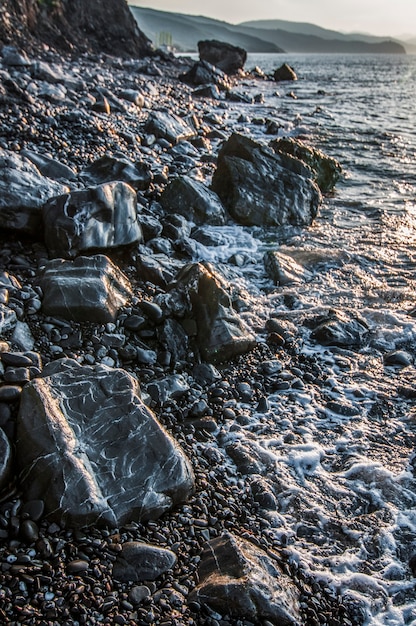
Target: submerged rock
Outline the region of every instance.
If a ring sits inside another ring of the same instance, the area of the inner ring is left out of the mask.
[[[326,155],[321,151],[308,146],[298,139],[286,137],[274,140],[268,145],[276,152],[290,155],[300,160],[311,168],[315,182],[323,193],[330,192],[338,181],[342,172],[341,165],[333,158]]]
[[[66,261],[62,259],[55,259],[46,264],[40,280],[40,284],[44,295],[42,306],[43,312],[47,315],[56,316],[75,321],[91,321],[99,323],[113,322],[116,318],[119,308],[125,304],[132,295],[131,287],[127,278],[105,255],[97,255],[92,257],[79,257],[74,261]]]
[[[208,188],[202,183],[193,179],[188,176],[182,176],[173,180],[165,189],[161,197],[161,204],[166,211],[179,213],[197,224],[223,225],[225,222],[225,210],[217,194]]]
[[[216,192],[231,215],[237,222],[246,225],[280,226],[285,224],[300,225],[310,225],[317,213],[321,198],[319,190],[311,179],[311,171],[299,161],[285,155],[279,156],[266,147],[246,137],[234,133],[221,149],[218,158],[218,164],[212,180],[212,189]]]
[[[230,533],[225,534],[210,541],[203,552],[198,572],[200,583],[190,596],[190,600],[204,603],[221,614],[228,614],[236,618],[245,619],[259,623],[267,620],[280,626],[295,626],[301,624],[299,601],[300,593],[291,580],[283,571],[278,553],[266,552],[249,542]]]
[[[136,193],[130,186],[123,182],[113,182],[59,196],[50,200],[43,208],[45,235],[45,241],[51,256],[70,258],[89,251],[119,247],[142,241],[142,232],[137,219],[136,203]]]
[[[268,251],[264,256],[264,263],[266,271],[275,284],[282,286],[288,285],[299,284],[311,279],[311,273],[289,256],[277,251]]]
[[[365,320],[357,314],[332,310],[326,314],[308,321],[307,325],[313,328],[311,335],[312,338],[322,345],[330,345],[347,348],[358,348],[363,346],[369,335],[369,328]]]
[[[139,385],[136,379],[123,370],[99,366],[82,366],[70,358],[48,364],[39,378],[24,387],[18,418],[17,453],[25,496],[28,500],[44,499],[46,514],[61,524],[71,527],[102,523],[115,527],[132,520],[155,519],[176,504],[185,500],[193,491],[193,476],[190,464],[177,444],[158,422],[155,416],[141,401]]]
[[[222,42],[214,40],[204,40],[198,42],[198,48],[200,59],[201,61],[205,61],[217,67],[227,74],[234,74],[243,68],[247,58],[247,53],[244,49],[225,42]]]

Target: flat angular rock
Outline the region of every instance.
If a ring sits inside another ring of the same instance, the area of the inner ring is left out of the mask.
[[[231,85],[227,75],[213,65],[205,61],[198,61],[191,67],[189,71],[181,75],[180,77],[182,81],[195,86],[208,85],[215,85],[222,91],[227,91]]]
[[[41,154],[35,152],[27,149],[26,150],[22,150],[20,154],[28,159],[38,168],[42,175],[47,177],[53,180],[65,183],[68,181],[75,181],[77,177],[75,172],[69,167],[56,160]]]
[[[72,258],[87,251],[104,250],[127,245],[141,241],[142,233],[137,217],[136,204],[136,193],[130,186],[122,182],[113,182],[59,196],[52,199],[44,205],[43,212],[45,235],[45,241],[51,256],[56,257]]]
[[[104,156],[90,164],[80,173],[80,177],[84,184],[89,185],[95,185],[115,181],[121,181],[127,183],[136,190],[147,190],[153,180],[153,176],[149,165],[142,162],[138,162],[134,163],[124,158],[116,158],[105,154]]]
[[[166,572],[174,566],[177,560],[175,553],[169,550],[148,544],[137,542],[127,542],[123,544],[122,549],[113,565],[113,575],[116,580],[123,582],[139,582],[156,580],[159,576]]]
[[[0,228],[38,236],[42,233],[42,218],[41,207],[51,197],[68,192],[69,188],[42,175],[37,167],[28,159],[5,150],[0,150]]]
[[[288,224],[302,226],[311,224],[317,213],[321,200],[319,189],[311,179],[311,170],[298,160],[286,155],[277,155],[268,148],[246,137],[234,133],[219,151],[218,164],[212,180],[212,189],[216,192],[231,215],[239,224],[248,225],[279,226]]]
[[[195,263],[185,266],[178,275],[176,279],[176,287],[185,291],[192,306],[192,312],[197,322],[197,343],[203,358],[210,362],[219,362],[228,360],[236,356],[247,352],[255,346],[255,340],[253,336],[245,327],[241,319],[233,309],[231,300],[226,282],[215,271],[210,264]]]
[[[149,255],[139,254],[137,255],[136,264],[138,275],[141,280],[165,287],[172,281],[178,272],[183,266],[183,262],[177,260],[165,254],[159,254]]]
[[[227,532],[221,536],[210,541],[203,552],[198,572],[200,583],[189,597],[189,601],[194,601],[205,604],[221,614],[229,614],[235,618],[246,619],[259,624],[266,620],[280,626],[299,626],[301,622],[300,615],[300,592],[284,572],[280,564],[282,561],[278,554],[267,553],[249,542]]]
[[[300,160],[311,168],[315,182],[323,193],[330,192],[338,181],[342,172],[341,165],[333,158],[326,155],[319,150],[309,147],[298,139],[286,137],[274,140],[269,144],[273,151],[291,155]]]
[[[194,180],[188,176],[182,176],[172,180],[170,184],[166,187],[161,197],[161,203],[164,209],[172,213],[179,213],[196,224],[223,225],[225,222],[225,210],[217,194],[205,186],[202,182]]]
[[[132,295],[131,287],[127,278],[104,254],[90,257],[79,257],[74,261],[68,261],[61,259],[55,259],[46,264],[40,282],[44,296],[42,304],[43,312],[47,315],[62,317],[69,320],[80,321],[91,321],[99,323],[105,323],[115,321],[119,308],[125,304]]]
[[[158,138],[163,138],[173,144],[177,143],[180,141],[194,138],[197,134],[194,128],[192,128],[180,117],[172,113],[158,111],[156,112],[151,112],[145,125],[145,131],[154,135]]]
[[[158,422],[155,416],[141,401],[139,385],[136,379],[125,371],[104,366],[82,366],[72,359],[51,362],[44,369],[41,377],[26,385],[22,394],[17,427],[17,453],[26,499],[44,499],[46,515],[64,526],[75,527],[101,523],[116,527],[133,520],[155,519],[179,502],[183,502],[192,493],[194,485],[192,470],[187,459],[177,444]]]
[[[198,48],[200,60],[205,61],[217,67],[227,74],[234,74],[243,68],[247,58],[247,53],[244,49],[225,42],[222,42],[214,40],[204,40],[198,42]]]

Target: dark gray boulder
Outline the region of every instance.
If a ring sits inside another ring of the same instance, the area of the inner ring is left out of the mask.
[[[256,343],[255,339],[245,326],[240,317],[232,308],[232,303],[229,293],[230,289],[225,280],[220,277],[210,264],[194,263],[186,266],[179,273],[176,279],[176,288],[186,292],[186,297],[190,302],[197,325],[197,343],[202,356],[206,360],[210,362],[217,362],[226,361],[236,356],[247,352],[253,348]]]
[[[127,278],[105,255],[96,255],[91,257],[79,257],[73,261],[68,261],[61,259],[56,259],[47,263],[39,282],[43,292],[42,310],[47,315],[62,317],[69,320],[80,321],[91,321],[99,323],[107,323],[115,320],[119,309],[124,305],[132,295],[131,287]]]
[[[26,158],[5,150],[0,150],[0,228],[37,236],[42,235],[42,216],[41,207],[51,197],[68,192],[69,188],[42,175],[36,165]]]
[[[50,157],[38,153],[28,149],[20,151],[21,156],[25,157],[31,161],[39,170],[42,175],[59,182],[67,184],[69,180],[71,182],[77,179],[76,173],[69,167]]]
[[[136,243],[142,240],[142,233],[137,217],[136,206],[137,202],[135,190],[124,182],[112,182],[63,195],[53,198],[44,205],[43,210],[45,241],[51,256],[56,257],[72,258],[82,253],[90,251],[111,249]]]
[[[188,124],[181,118],[173,113],[160,111],[152,111],[149,115],[144,128],[146,132],[155,135],[155,137],[165,139],[171,143],[176,144],[180,141],[195,138],[197,134],[196,130]]]
[[[12,477],[12,450],[11,445],[3,429],[0,427],[0,489],[6,486]]]
[[[177,260],[163,253],[150,255],[144,254],[138,254],[136,260],[136,265],[139,278],[144,281],[148,281],[154,284],[164,287],[173,280],[177,273],[183,266],[183,262]]]
[[[360,348],[364,346],[369,336],[369,328],[367,322],[360,316],[353,312],[332,310],[315,318],[306,321],[306,325],[312,328],[311,338],[323,345],[347,348]]]
[[[200,60],[205,61],[217,67],[227,74],[236,74],[238,71],[243,69],[247,58],[247,53],[244,49],[225,42],[221,42],[216,40],[204,40],[198,42],[198,48]]]
[[[26,500],[44,499],[46,514],[64,526],[73,527],[101,524],[117,527],[129,521],[155,519],[178,503],[184,501],[193,492],[194,482],[191,466],[179,447],[141,400],[138,381],[125,371],[104,366],[82,366],[72,359],[51,362],[43,370],[41,377],[26,385],[22,393],[17,429],[17,455]]]
[[[292,156],[275,154],[272,150],[246,137],[234,133],[224,144],[219,153],[217,168],[212,179],[212,189],[216,192],[231,215],[237,222],[246,225],[280,226],[289,224],[301,226],[310,225],[317,214],[321,199],[321,195],[316,185],[311,179],[311,170]]]
[[[333,158],[326,155],[321,151],[308,146],[298,139],[286,137],[274,140],[268,145],[276,152],[290,155],[300,160],[311,168],[315,182],[323,193],[332,191],[340,177],[342,172],[341,164]]]
[[[175,553],[170,550],[144,543],[133,541],[122,544],[122,549],[113,565],[113,577],[120,582],[138,582],[151,581],[155,580],[174,566],[177,560]]]
[[[278,82],[283,81],[297,81],[297,76],[293,68],[286,63],[285,63],[275,70],[273,75],[273,79]]]
[[[194,180],[188,176],[182,176],[172,180],[165,189],[160,200],[163,208],[170,213],[179,213],[198,225],[204,224],[217,225],[223,225],[225,222],[225,210],[217,194],[205,186],[202,182]]]
[[[105,155],[89,165],[80,173],[80,178],[86,186],[92,186],[115,181],[119,181],[127,183],[135,189],[143,191],[148,189],[153,179],[153,175],[150,166],[143,162],[132,162],[125,158],[116,158],[113,156]]]
[[[198,571],[200,583],[190,595],[188,600],[206,604],[215,611],[237,618],[249,620],[259,624],[266,620],[280,626],[297,626],[301,623],[300,608],[300,593],[289,577],[284,572],[282,566],[283,558],[271,550],[267,552],[247,541],[227,532],[209,542],[201,556],[201,561]]]
[[[207,85],[214,85],[222,91],[227,91],[230,89],[231,85],[230,81],[227,75],[215,66],[205,61],[198,61],[185,73],[180,76],[181,80],[186,83],[196,86]]]

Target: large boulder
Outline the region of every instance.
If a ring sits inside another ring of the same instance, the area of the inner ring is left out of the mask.
[[[289,155],[281,155],[247,137],[233,133],[219,151],[217,168],[212,179],[212,189],[216,192],[231,215],[239,224],[248,225],[279,226],[290,224],[300,226],[310,225],[317,214],[321,199],[321,195],[316,185],[311,179],[311,169]]]
[[[290,155],[300,160],[311,168],[315,182],[323,193],[331,192],[338,180],[342,172],[341,164],[333,158],[326,155],[319,150],[310,147],[298,139],[286,137],[274,140],[268,145],[276,152]]]
[[[244,49],[225,42],[222,42],[214,40],[204,40],[198,42],[198,48],[200,60],[205,61],[217,67],[227,74],[234,74],[243,68],[247,58],[247,53]]]
[[[71,258],[89,251],[109,249],[132,244],[142,240],[142,232],[138,222],[136,208],[137,200],[135,191],[130,186],[123,182],[112,182],[63,195],[53,198],[44,205],[43,212],[45,235],[45,241],[51,256],[58,257]]]
[[[200,583],[191,594],[189,600],[205,604],[222,615],[229,615],[242,620],[247,619],[258,624],[266,620],[280,626],[297,626],[301,623],[300,608],[300,593],[289,577],[285,574],[281,565],[283,559],[276,553],[266,552],[248,541],[227,532],[209,542],[202,555],[198,573]]]
[[[218,362],[225,361],[251,350],[255,345],[255,340],[252,334],[246,328],[238,314],[232,309],[232,303],[226,281],[219,276],[210,264],[193,263],[186,266],[179,273],[176,279],[176,288],[185,292],[187,298],[190,302],[197,326],[197,343],[202,356],[206,360],[210,362]]]
[[[34,163],[29,159],[5,150],[0,150],[0,228],[37,236],[42,234],[42,216],[41,207],[51,197],[68,192],[69,188],[42,175]]]
[[[42,310],[47,315],[56,316],[75,321],[90,321],[98,323],[112,322],[116,319],[119,309],[126,304],[132,293],[128,278],[103,254],[90,257],[79,257],[73,261],[58,259],[52,260],[45,265],[40,281],[43,294]]]
[[[173,213],[178,213],[197,224],[223,225],[225,222],[225,210],[217,194],[208,188],[201,182],[193,179],[187,176],[182,176],[173,179],[165,189],[160,200],[162,205],[165,210]]]
[[[178,503],[183,502],[193,492],[194,482],[191,466],[180,448],[141,400],[138,381],[125,371],[104,366],[82,366],[72,359],[52,362],[44,368],[41,377],[26,385],[22,393],[17,430],[17,454],[25,497],[29,500],[44,499],[46,513],[61,524],[70,527],[103,524],[117,527],[129,521],[155,519]]]
[[[285,63],[274,71],[273,76],[274,80],[278,82],[291,81],[296,81],[297,77],[296,73],[293,68],[286,63]]]

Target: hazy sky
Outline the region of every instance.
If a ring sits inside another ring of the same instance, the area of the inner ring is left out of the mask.
[[[397,36],[408,33],[416,35],[416,0],[211,0],[202,2],[197,0],[129,0],[130,4],[161,10],[207,16],[233,23],[255,19],[279,19],[313,23],[323,27],[346,32],[358,31],[379,35]]]

